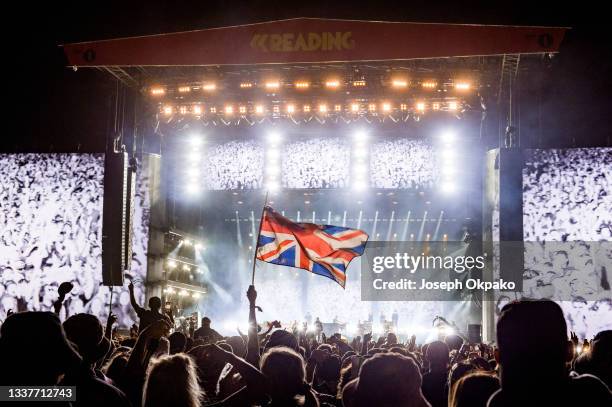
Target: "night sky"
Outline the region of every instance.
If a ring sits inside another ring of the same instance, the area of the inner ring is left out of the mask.
[[[358,2],[264,1],[239,2],[201,0],[203,1],[112,1],[47,2],[57,4],[41,6],[33,2],[22,2],[17,11],[4,12],[4,64],[9,70],[5,77],[4,95],[11,108],[5,108],[5,123],[11,123],[2,136],[1,151],[104,151],[108,115],[106,105],[113,83],[109,76],[93,70],[82,69],[75,73],[64,66],[63,56],[58,44],[81,41],[188,30],[296,17],[317,17],[397,21],[564,26],[572,27],[549,73],[543,100],[545,131],[544,138],[548,146],[597,146],[612,145],[609,121],[612,116],[611,37],[604,18],[609,17],[602,7],[582,1],[572,5],[541,1],[537,7],[527,3],[490,1],[481,3],[435,1],[373,1],[362,4]]]

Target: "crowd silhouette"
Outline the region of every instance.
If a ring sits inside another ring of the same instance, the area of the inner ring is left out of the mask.
[[[247,292],[249,333],[225,338],[214,330],[212,321],[205,317],[199,330],[193,326],[185,333],[173,330],[173,319],[160,311],[161,300],[154,297],[149,301],[150,310],[132,302],[140,319],[140,326],[131,330],[129,335],[119,335],[113,327],[117,318],[111,313],[104,326],[95,315],[81,313],[70,316],[62,324],[58,316],[62,299],[56,302],[55,312],[11,312],[0,328],[0,386],[76,386],[76,401],[44,404],[74,406],[137,406],[152,407],[245,406],[448,407],[551,406],[612,406],[612,331],[599,332],[591,341],[581,341],[572,333],[568,339],[566,322],[559,305],[551,301],[518,301],[506,304],[497,320],[497,344],[471,343],[454,334],[429,343],[417,344],[414,336],[403,344],[393,332],[376,337],[370,334],[352,338],[283,328],[277,320],[265,328],[257,323],[257,292],[252,285]]]

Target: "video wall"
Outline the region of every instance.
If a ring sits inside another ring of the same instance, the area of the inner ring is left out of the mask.
[[[523,175],[523,192],[525,256],[524,295],[533,298],[549,298],[559,301],[565,312],[570,330],[589,338],[601,330],[612,329],[612,292],[610,286],[612,278],[612,199],[612,148],[527,150]]]
[[[53,302],[57,297],[57,287],[64,281],[71,281],[75,287],[68,296],[62,316],[83,312],[91,313],[104,319],[108,313],[110,298],[109,288],[101,285],[101,245],[104,174],[104,154],[0,154],[0,320],[4,319],[8,310],[28,310],[51,311]],[[135,201],[133,262],[127,276],[137,282],[144,281],[146,274],[146,253],[148,242],[148,220],[149,214],[148,179],[140,164],[137,173],[137,185]],[[113,312],[118,316],[120,325],[129,326],[136,320],[130,305],[127,289],[115,287],[113,295]],[[142,302],[144,298],[143,285],[136,284],[137,299]]]
[[[264,188],[271,176],[281,188],[298,189],[348,188],[361,177],[366,185],[374,188],[397,189],[429,189],[436,184],[439,176],[438,165],[438,151],[428,140],[402,137],[377,137],[368,140],[357,141],[349,137],[297,137],[273,144],[264,140],[249,140],[241,139],[219,142],[209,141],[196,148],[191,144],[185,151],[186,157],[193,154],[195,163],[201,167],[197,173],[202,189],[213,190],[243,190]]]

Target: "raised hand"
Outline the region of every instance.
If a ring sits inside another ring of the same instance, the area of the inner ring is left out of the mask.
[[[410,339],[408,346],[408,350],[412,352],[413,351],[415,350],[416,342],[416,335],[413,334]]]
[[[129,288],[130,292],[133,292],[134,288],[134,286],[133,282],[130,281],[129,285],[128,286],[128,290]]]
[[[257,291],[256,291],[254,286],[252,285],[250,285],[247,291],[247,299],[248,299],[251,306],[254,306],[257,296]]]
[[[363,337],[364,343],[369,343],[372,339],[372,332],[368,332],[370,333],[365,333]]]
[[[575,332],[571,331],[570,333],[570,337],[572,342],[574,346],[577,346],[579,344],[579,340]]]

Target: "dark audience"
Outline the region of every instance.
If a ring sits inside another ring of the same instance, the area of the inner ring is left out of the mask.
[[[549,301],[521,301],[510,303],[503,308],[497,324],[498,345],[472,344],[458,336],[419,345],[414,336],[403,342],[392,332],[375,337],[367,332],[363,337],[346,338],[339,334],[319,335],[298,327],[284,328],[276,321],[265,330],[258,326],[255,288],[250,286],[247,296],[250,304],[248,334],[225,338],[213,329],[209,318],[203,318],[201,329],[183,332],[160,313],[161,302],[149,301],[151,310],[136,309],[140,317],[140,328],[124,335],[113,332],[115,317],[111,314],[105,326],[93,315],[75,314],[62,323],[55,314],[47,312],[22,312],[9,315],[0,328],[0,385],[76,386],[77,401],[51,404],[65,406],[102,406],[185,407],[224,406],[389,407],[612,406],[612,395],[609,390],[612,358],[611,331],[599,332],[591,342],[579,342],[574,334],[568,339],[565,321],[559,305]]]

